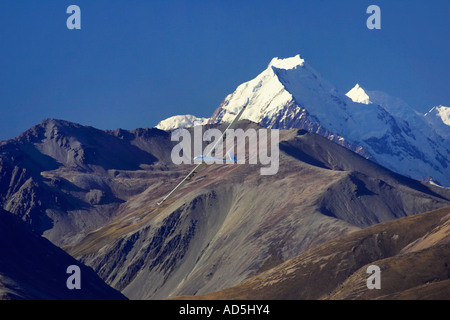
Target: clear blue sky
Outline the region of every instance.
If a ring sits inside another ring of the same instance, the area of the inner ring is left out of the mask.
[[[264,70],[274,56],[282,58],[299,54],[340,90],[346,92],[357,82],[371,90],[380,90],[401,98],[422,113],[437,104],[450,105],[449,67],[450,31],[450,0],[392,0],[318,0],[270,1],[258,0],[234,1],[108,0],[1,0],[0,12],[0,140],[14,137],[45,118],[63,119],[103,129],[153,127],[161,120],[176,114],[190,114],[209,117],[224,98],[240,84],[253,78]],[[382,30],[368,30],[366,8],[372,4],[381,6]],[[81,8],[81,30],[68,30],[66,8],[74,3]]]

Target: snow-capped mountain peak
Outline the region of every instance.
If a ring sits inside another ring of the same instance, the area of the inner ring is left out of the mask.
[[[300,66],[300,67],[304,65],[305,60],[301,58],[299,54],[296,55],[296,56],[288,58],[283,59],[279,59],[278,57],[273,58],[269,64],[269,67],[274,67],[280,69],[286,69],[284,70],[294,69]]]
[[[173,116],[162,121],[157,124],[156,127],[157,128],[161,130],[165,130],[167,131],[176,129],[181,128],[187,128],[191,127],[195,125],[202,125],[208,122],[209,118],[201,118],[188,114],[186,115],[179,115]]]
[[[347,92],[346,96],[348,96],[351,100],[355,102],[364,104],[368,104],[372,103],[370,100],[370,99],[365,90],[358,84],[357,84],[348,92]]]
[[[450,185],[450,172],[449,147],[428,124],[423,117],[402,100],[378,91],[369,91],[357,85],[345,95],[338,90],[307,63],[299,54],[294,57],[283,59],[273,58],[266,69],[253,79],[238,86],[234,92],[228,95],[210,118],[209,123],[231,122],[248,98],[249,103],[242,117],[266,127],[283,129],[298,128],[319,134],[358,153],[363,156],[371,159],[396,172],[418,179],[430,176],[443,185]],[[440,109],[439,114],[447,115],[447,109]],[[361,107],[363,102],[366,107]]]

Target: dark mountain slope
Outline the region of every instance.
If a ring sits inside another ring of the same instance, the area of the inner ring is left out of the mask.
[[[126,299],[122,294],[105,284],[92,269],[85,266],[46,239],[35,234],[28,225],[14,216],[0,209],[0,299]],[[69,290],[65,284],[70,274],[65,273],[70,265],[76,265],[80,267],[81,283],[81,290]]]
[[[300,130],[294,138],[280,142],[280,150],[289,155],[303,162],[329,170],[347,172],[341,178],[329,186],[317,201],[318,210],[323,214],[341,219],[355,226],[366,227],[376,223],[426,211],[430,209],[427,205],[428,199],[435,198],[448,203],[450,195],[449,190],[421,182],[402,176],[366,159],[359,155],[334,143],[329,143],[323,137]],[[354,212],[360,212],[356,216]]]

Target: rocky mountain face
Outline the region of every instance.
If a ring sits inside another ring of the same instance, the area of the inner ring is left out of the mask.
[[[379,224],[329,241],[305,252],[265,272],[259,274],[236,286],[204,295],[176,297],[180,299],[223,299],[227,300],[258,299],[289,299],[357,299],[448,300],[450,292],[450,259],[449,255],[450,207]],[[367,271],[370,266],[376,266],[380,269],[379,288],[370,290],[367,286],[367,280],[372,273]]]
[[[171,165],[170,154],[173,144],[168,133],[157,129],[104,131],[56,120],[47,120],[13,140],[1,144],[2,174],[2,207],[28,222],[32,227],[96,272],[106,283],[132,299],[154,299],[190,294],[202,294],[231,287],[329,240],[374,224],[450,205],[450,191],[396,174],[318,135],[295,129],[280,131],[280,161],[278,174],[271,176],[260,176],[260,165],[210,165],[161,207],[155,204],[192,169],[192,165]],[[242,129],[262,127],[243,120],[239,125]]]
[[[38,232],[57,244],[73,235],[80,235],[84,230],[101,226],[118,211],[120,205],[130,197],[148,188],[144,173],[136,179],[132,185],[124,184],[123,175],[138,175],[141,170],[147,169],[147,173],[155,168],[166,170],[155,165],[157,159],[170,159],[170,148],[165,148],[164,143],[171,140],[166,132],[155,129],[138,129],[131,132],[122,130],[104,131],[60,120],[47,119],[14,139],[0,142],[0,204],[3,209],[16,215],[28,223]]]
[[[261,177],[258,165],[211,165],[163,207],[156,206],[156,202],[172,188],[190,170],[191,166],[170,167],[168,136],[165,132],[155,131],[145,139],[139,140],[137,133],[122,131],[120,135],[131,139],[117,139],[138,147],[148,147],[148,163],[133,170],[133,164],[116,162],[117,169],[108,161],[103,170],[99,164],[102,155],[87,162],[80,161],[75,169],[71,161],[39,174],[51,181],[62,178],[76,185],[71,189],[63,184],[60,189],[65,196],[77,196],[84,208],[65,211],[71,223],[66,222],[73,230],[64,234],[60,232],[63,210],[52,209],[62,215],[44,234],[84,263],[92,267],[108,284],[121,291],[129,298],[162,298],[183,294],[205,293],[235,285],[251,276],[297,255],[306,250],[335,237],[379,222],[417,213],[450,204],[448,191],[412,180],[389,171],[319,136],[305,131],[282,130],[280,148],[280,171],[272,177]],[[104,202],[86,202],[87,195],[92,193],[92,186],[81,183],[95,180],[95,188],[106,194]],[[117,142],[115,132],[94,131],[100,135]],[[76,125],[60,122],[63,131]],[[48,180],[42,180],[43,192],[49,188]],[[255,126],[244,121],[240,126]],[[75,135],[71,137],[77,141],[83,140]],[[82,131],[93,129],[81,127]],[[83,220],[83,229],[78,223]],[[44,139],[34,143],[43,143]]]
[[[210,118],[209,123],[229,122],[248,98],[250,102],[242,118],[261,124],[264,127],[285,129],[298,128],[319,134],[364,156],[394,171],[416,179],[432,178],[436,182],[445,186],[450,186],[450,149],[447,137],[450,132],[450,126],[444,124],[439,126],[430,124],[423,115],[419,115],[403,101],[380,92],[369,92],[357,86],[346,95],[340,92],[326,80],[303,59],[298,55],[292,58],[282,59],[274,58],[265,70],[255,78],[238,86],[234,92],[228,95]],[[439,114],[446,114],[443,108]],[[437,120],[429,115],[429,119]]]

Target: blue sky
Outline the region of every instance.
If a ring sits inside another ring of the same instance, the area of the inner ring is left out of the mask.
[[[366,0],[224,1],[89,0],[2,0],[0,14],[0,140],[14,137],[45,118],[63,119],[103,129],[153,127],[161,120],[176,114],[190,114],[209,117],[224,98],[240,84],[253,78],[266,68],[272,57],[290,57],[298,53],[341,91],[346,92],[357,82],[370,90],[380,90],[401,98],[422,113],[437,104],[450,105],[449,68],[450,0],[417,1],[389,0]],[[368,30],[366,8],[374,3],[381,8],[382,30]],[[68,30],[66,9],[71,3],[81,7],[81,30]]]

